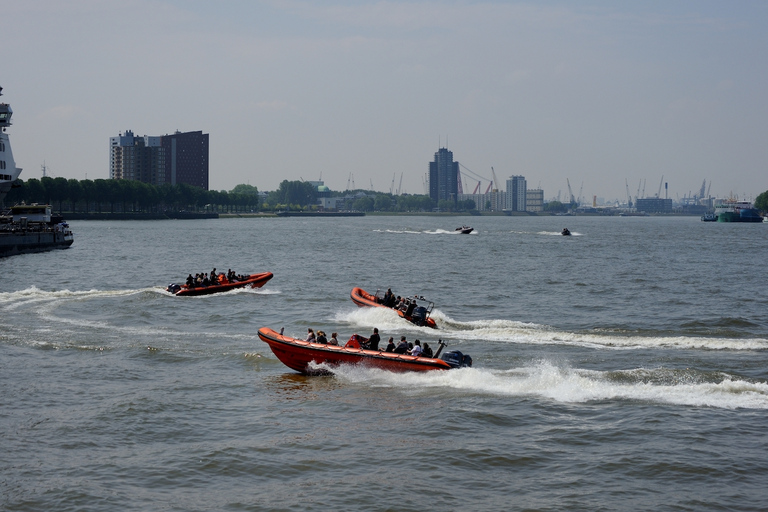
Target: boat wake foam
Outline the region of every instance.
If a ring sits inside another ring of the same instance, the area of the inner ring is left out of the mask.
[[[469,368],[421,373],[395,373],[357,366],[342,366],[333,370],[336,378],[355,385],[396,389],[405,394],[435,397],[436,392],[474,394],[479,396],[532,397],[562,403],[584,403],[600,401],[627,401],[666,405],[681,405],[698,407],[768,409],[768,383],[755,381],[722,372],[710,372],[693,369],[678,370],[665,368],[606,371],[575,369],[544,360],[533,362],[528,366],[506,370],[493,370],[478,368]]]
[[[377,229],[373,232],[385,233],[398,234],[412,234],[419,235],[417,234],[438,235],[457,235],[461,234],[459,231],[451,230],[438,229],[434,230],[414,230],[404,229],[400,230],[392,229]],[[476,229],[472,232],[468,234],[472,235],[476,235],[478,233]]]
[[[438,330],[416,326],[399,317],[395,312],[382,308],[361,308],[354,310],[339,311],[332,320],[349,324],[360,328],[360,333],[364,334],[374,327],[378,327],[383,336],[409,332],[416,332],[429,339],[439,337],[445,339],[489,341],[536,345],[561,345],[603,349],[630,350],[657,348],[680,349],[733,350],[768,350],[768,339],[694,336],[672,336],[606,332],[570,332],[539,324],[500,319],[478,320],[466,322],[455,320],[438,309],[434,310],[431,316],[437,323]]]

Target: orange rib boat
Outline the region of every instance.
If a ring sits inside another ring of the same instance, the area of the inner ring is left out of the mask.
[[[249,275],[246,279],[240,280],[229,281],[224,273],[218,273],[218,284],[206,286],[192,286],[172,284],[167,287],[167,290],[177,296],[190,296],[203,295],[224,292],[237,288],[249,287],[260,288],[274,276],[271,272],[266,272]]]
[[[434,306],[432,302],[427,301],[423,298],[412,297],[410,299],[421,303],[414,308],[411,314],[401,310],[384,305],[379,301],[381,300],[377,295],[371,294],[359,287],[354,287],[350,294],[352,301],[360,307],[379,307],[388,309],[394,311],[401,317],[410,322],[420,326],[424,326],[437,329],[436,322],[429,316]]]
[[[270,328],[264,327],[258,330],[258,337],[268,344],[277,358],[288,367],[303,374],[326,374],[332,371],[314,369],[310,363],[325,364],[332,367],[344,364],[358,364],[398,372],[440,370],[445,370],[471,365],[471,358],[457,351],[447,352],[441,359],[401,354],[379,350],[369,350],[361,348],[361,343],[368,339],[354,334],[344,346],[339,346],[310,342],[282,335]]]

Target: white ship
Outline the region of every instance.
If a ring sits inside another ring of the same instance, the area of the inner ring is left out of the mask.
[[[13,112],[9,104],[4,103],[0,103],[0,203],[11,188],[12,184],[19,176],[23,169],[16,167],[11,148],[9,137],[7,133],[7,129],[11,124],[11,119]],[[2,87],[0,87],[0,96],[2,96]]]
[[[50,205],[14,205],[6,214],[0,215],[0,257],[26,253],[40,252],[58,248],[66,248],[73,244],[73,234],[66,222],[52,215],[52,210]],[[22,171],[15,164],[7,131],[11,124],[12,110],[9,104],[0,103],[0,201],[2,201]],[[2,95],[2,87],[0,87],[0,95]]]

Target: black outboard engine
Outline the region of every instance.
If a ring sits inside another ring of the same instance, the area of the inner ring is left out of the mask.
[[[455,350],[446,353],[442,356],[442,360],[448,363],[452,368],[471,367],[472,365],[472,358],[468,355],[466,355],[459,351]]]
[[[181,290],[181,286],[175,283],[171,283],[167,288],[167,291],[174,294]]]
[[[414,324],[415,323],[419,325],[423,325],[426,320],[426,316],[427,312],[425,307],[419,306],[414,309],[412,316],[412,320]]]

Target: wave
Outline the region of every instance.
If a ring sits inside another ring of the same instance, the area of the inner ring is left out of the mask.
[[[81,299],[111,297],[123,297],[148,292],[153,292],[171,295],[163,289],[159,288],[149,288],[107,291],[94,289],[85,291],[72,291],[67,289],[56,291],[43,291],[33,286],[26,289],[14,292],[0,292],[0,309],[7,311],[12,311],[16,309],[34,304],[56,301],[64,299]]]
[[[413,325],[401,318],[393,311],[382,308],[360,308],[353,311],[339,311],[332,320],[366,328],[378,327],[382,331],[413,331],[429,337],[470,341],[491,341],[508,343],[538,345],[562,345],[604,349],[631,350],[655,348],[680,349],[737,350],[768,350],[768,339],[694,336],[678,335],[674,336],[662,334],[648,335],[627,333],[585,332],[570,332],[539,324],[500,319],[480,320],[464,322],[453,319],[438,309],[434,310],[431,316],[437,322],[438,330]]]
[[[768,409],[768,383],[755,381],[722,372],[707,372],[694,369],[676,370],[666,368],[607,371],[576,369],[544,360],[533,362],[528,366],[504,370],[491,370],[479,368],[465,368],[456,370],[401,374],[357,366],[343,366],[333,369],[335,378],[357,385],[393,388],[401,392],[420,396],[437,392],[457,392],[482,396],[521,397],[535,397],[560,403],[583,403],[599,401],[629,401],[647,403],[735,409],[739,408]]]
[[[461,234],[460,232],[453,230],[438,229],[434,230],[415,230],[403,229],[399,230],[393,229],[375,229],[374,232],[384,233],[401,234],[416,234],[439,235],[457,235]],[[479,234],[477,230],[474,231],[468,234],[473,235]]]

